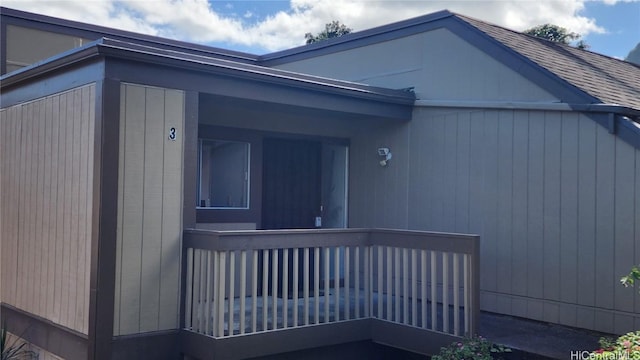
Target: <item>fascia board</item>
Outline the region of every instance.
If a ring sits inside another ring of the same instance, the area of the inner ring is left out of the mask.
[[[331,92],[338,91],[353,95],[383,97],[378,100],[406,104],[413,104],[414,95],[410,92],[372,86],[351,82],[275,69],[214,58],[170,51],[142,46],[137,44],[125,43],[108,39],[99,44],[100,53],[108,57],[116,57],[128,60],[133,60],[163,65],[202,70],[232,76],[246,78],[257,81],[263,81],[296,87],[319,90],[323,88]]]
[[[329,39],[319,42],[294,48],[259,56],[257,60],[258,64],[269,67],[320,56],[378,43],[412,35],[439,28],[444,26],[443,20],[454,16],[454,14],[445,10],[434,13],[358,32],[352,33],[336,38]]]

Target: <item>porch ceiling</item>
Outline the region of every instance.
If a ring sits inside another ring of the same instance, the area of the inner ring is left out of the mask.
[[[383,117],[378,114],[358,113],[329,109],[327,105],[323,108],[307,107],[303,106],[215,95],[201,93],[199,99],[199,124],[252,129],[273,132],[303,134],[315,136],[323,136],[349,138],[366,127],[370,128],[403,120],[396,117]]]

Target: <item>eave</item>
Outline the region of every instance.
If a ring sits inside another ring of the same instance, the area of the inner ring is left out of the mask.
[[[0,89],[4,90],[24,82],[84,61],[97,58],[114,58],[212,74],[291,87],[303,90],[309,90],[335,94],[387,103],[411,106],[416,98],[411,92],[384,88],[297,73],[236,62],[193,54],[161,49],[109,39],[101,39],[81,47],[63,53],[0,77]]]

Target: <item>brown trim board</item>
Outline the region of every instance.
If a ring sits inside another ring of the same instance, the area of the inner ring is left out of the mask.
[[[87,63],[79,64],[68,67],[61,71],[53,71],[37,77],[22,80],[18,83],[10,86],[5,84],[5,80],[0,82],[2,94],[0,98],[0,107],[4,108],[65,91],[95,82],[100,81],[104,72],[104,61],[97,59]]]
[[[168,331],[162,331],[140,334],[121,336],[113,338],[112,352],[111,359],[118,360],[141,360],[145,359],[154,360],[171,360],[180,359],[180,354],[178,330],[170,330]]]
[[[183,168],[183,228],[195,228],[196,220],[196,200],[198,163],[198,140],[199,100],[199,93],[194,91],[185,91],[184,94],[184,142],[183,159],[184,163]]]
[[[89,359],[110,359],[113,334],[116,246],[118,174],[119,148],[120,81],[106,79],[96,84],[96,119],[94,144],[95,148],[93,196],[92,223],[90,290],[89,319]]]
[[[185,113],[184,126],[183,171],[183,228],[195,228],[196,224],[196,203],[198,146],[199,93],[194,91],[185,91],[184,109]],[[187,269],[186,252],[181,249],[180,311],[180,318],[179,322],[180,328],[184,328],[185,320],[185,315],[186,281],[185,276]]]
[[[7,48],[7,25],[5,21],[1,21],[0,24],[0,75],[4,75],[7,71],[6,63],[7,61],[7,54],[6,56]]]
[[[71,360],[76,359],[86,359],[88,351],[88,336],[57,324],[49,320],[13,307],[7,304],[2,303],[0,307],[0,317],[4,323],[6,321],[7,330],[13,334],[47,351],[63,358]]]

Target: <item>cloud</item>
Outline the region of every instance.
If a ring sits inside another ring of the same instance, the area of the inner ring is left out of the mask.
[[[215,10],[207,0],[105,0],[99,1],[77,0],[3,0],[3,6],[58,17],[137,32],[208,44],[224,43],[228,46],[238,45],[270,51],[278,50],[304,44],[304,33],[321,31],[326,23],[338,20],[357,31],[445,9],[517,30],[523,30],[543,23],[553,23],[583,35],[606,32],[594,19],[583,15],[585,0],[542,0],[532,1],[510,0],[465,0],[443,1],[412,0],[408,1],[316,0],[291,0],[287,9],[257,16],[256,10],[239,10],[243,15],[221,13]],[[228,10],[238,8],[228,1],[222,6]],[[608,4],[629,0],[601,0]]]

